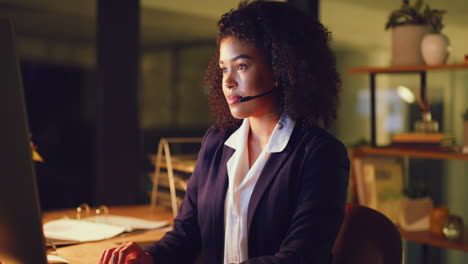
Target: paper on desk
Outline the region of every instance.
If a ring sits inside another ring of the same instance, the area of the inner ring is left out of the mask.
[[[111,225],[107,224],[90,222],[91,221],[80,220],[76,220],[64,218],[65,219],[56,220],[45,223],[43,227],[45,237],[55,239],[68,240],[72,240],[80,242],[84,242],[101,240],[113,237],[122,233],[125,231],[125,227]]]
[[[67,260],[59,256],[55,255],[48,254],[47,256],[47,260],[48,264],[65,264],[70,263]]]
[[[117,226],[124,227],[126,232],[131,232],[135,230],[154,229],[163,227],[169,224],[167,221],[151,221],[133,217],[120,216],[114,215],[100,215],[86,218],[87,220],[99,223],[103,223]]]

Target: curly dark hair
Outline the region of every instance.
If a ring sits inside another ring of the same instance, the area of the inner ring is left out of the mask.
[[[341,81],[335,65],[335,57],[329,46],[330,32],[316,19],[304,13],[285,2],[256,1],[252,2],[242,1],[236,9],[232,9],[221,17],[217,24],[217,49],[208,66],[205,77],[205,83],[210,87],[209,100],[210,108],[215,120],[215,126],[222,130],[231,130],[239,127],[241,120],[237,120],[231,115],[222,90],[222,73],[219,67],[219,52],[220,42],[227,37],[232,37],[252,44],[262,51],[267,61],[271,63],[275,81],[279,88],[280,106],[283,111],[293,118],[302,120],[305,126],[320,126],[329,127],[336,116],[339,92],[341,88]]]

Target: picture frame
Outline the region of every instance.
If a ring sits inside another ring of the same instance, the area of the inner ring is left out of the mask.
[[[404,177],[404,165],[402,159],[393,157],[381,157],[370,156],[366,157],[358,157],[353,159],[352,165],[354,170],[358,203],[381,212],[396,224],[399,222],[399,217],[401,210],[401,201],[403,197]]]

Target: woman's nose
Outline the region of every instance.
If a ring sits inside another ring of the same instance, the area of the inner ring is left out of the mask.
[[[233,75],[233,74],[228,72],[225,76],[223,82],[224,87],[231,89],[236,87],[237,85],[237,83]]]

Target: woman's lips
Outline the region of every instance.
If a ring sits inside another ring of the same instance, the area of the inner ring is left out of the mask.
[[[230,95],[228,97],[227,95],[227,100],[228,104],[231,104],[229,105],[233,104],[238,103],[242,97],[240,96],[234,96]]]

